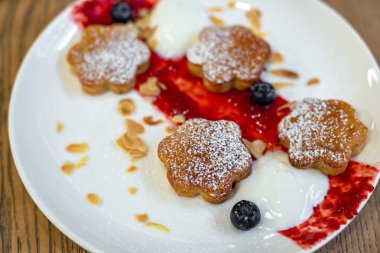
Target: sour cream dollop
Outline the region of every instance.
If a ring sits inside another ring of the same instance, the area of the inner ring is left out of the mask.
[[[203,7],[198,0],[161,0],[154,9],[152,13],[150,24],[151,27],[157,27],[153,37],[157,43],[154,49],[157,53],[166,58],[179,58],[185,55],[189,47],[196,41],[201,30],[206,26],[210,25],[210,21],[207,12]]]
[[[260,227],[276,230],[281,230],[298,225],[309,218],[312,214],[315,206],[322,202],[329,188],[329,184],[328,177],[318,170],[312,169],[303,170],[294,168],[290,164],[286,153],[282,152],[268,152],[254,163],[252,173],[247,179],[240,182],[237,194],[237,199],[246,199],[252,201],[257,204],[261,211],[262,218]]]

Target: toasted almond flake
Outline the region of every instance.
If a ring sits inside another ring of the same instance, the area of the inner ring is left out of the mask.
[[[177,129],[177,127],[175,126],[167,126],[165,129],[165,131],[169,134],[173,134]]]
[[[153,49],[156,49],[157,48],[159,43],[158,40],[154,37],[150,37],[147,42],[148,46]]]
[[[277,89],[289,88],[294,86],[294,83],[288,82],[276,82],[272,83],[273,87]]]
[[[71,144],[66,147],[66,151],[72,153],[77,153],[75,154],[82,153],[86,153],[89,149],[89,148],[88,144],[84,143],[73,143],[75,144]]]
[[[138,169],[138,167],[133,165],[134,166],[131,166],[128,168],[126,170],[127,173],[133,173],[137,171]]]
[[[292,79],[298,79],[299,77],[298,73],[295,72],[290,70],[282,69],[275,69],[277,70],[272,70],[271,73],[273,75],[287,78]]]
[[[90,193],[86,195],[86,198],[89,203],[96,206],[99,206],[101,203],[102,202],[100,197],[96,194],[92,193]]]
[[[262,154],[263,154],[266,148],[266,143],[259,139],[258,139],[254,141],[253,140],[252,145]]]
[[[207,9],[209,13],[210,12],[223,12],[224,10],[224,8],[220,7],[211,7]]]
[[[163,225],[157,223],[151,222],[150,223],[149,221],[144,224],[147,227],[161,231],[167,233],[169,233],[169,229]]]
[[[272,53],[270,60],[271,63],[274,64],[282,64],[284,61],[284,57],[281,53],[277,52],[273,52],[275,53]]]
[[[152,126],[157,125],[163,123],[163,120],[162,119],[154,120],[153,116],[146,116],[144,117],[143,118],[143,122],[148,125]]]
[[[236,2],[234,1],[229,1],[227,5],[227,7],[231,9],[234,8],[235,8],[236,4]]]
[[[128,189],[128,193],[131,195],[135,195],[137,193],[138,189],[134,187],[129,187]]]
[[[297,103],[293,101],[294,102],[290,102],[285,104],[281,106],[276,109],[278,111],[282,111],[283,110],[291,107],[295,104]]]
[[[249,140],[242,138],[244,144],[253,156],[257,159],[263,156],[263,152],[264,152],[266,148],[266,144],[262,141],[260,140],[256,140],[253,142],[247,141]]]
[[[144,141],[140,138],[136,136],[131,134],[125,133],[123,136],[119,137],[116,141],[116,143],[120,149],[127,153],[127,154],[131,156],[132,160],[133,161],[139,158],[141,158],[147,155],[147,147]]]
[[[161,90],[167,90],[167,87],[164,83],[158,82],[158,86],[159,86]]]
[[[140,18],[144,18],[148,16],[149,16],[150,12],[149,9],[145,8],[141,8],[138,12],[138,17]]]
[[[65,163],[61,166],[61,171],[66,175],[70,175],[74,172],[75,168],[75,164],[74,164],[67,162]]]
[[[122,139],[123,143],[126,148],[126,149],[139,151],[144,152],[148,151],[147,150],[147,147],[144,141],[140,138],[134,135],[132,135],[127,133],[123,135]]]
[[[126,119],[125,121],[125,125],[127,133],[137,135],[144,133],[145,129],[144,129],[143,125],[131,119]]]
[[[209,17],[211,22],[215,25],[218,26],[222,26],[224,25],[224,21],[221,19],[213,15],[210,15]]]
[[[258,29],[260,29],[261,25],[261,12],[259,10],[255,9],[251,9],[247,11],[245,16],[246,16],[247,19],[251,26],[253,26]]]
[[[149,214],[136,214],[135,217],[138,222],[143,223],[147,222],[149,218],[148,215]]]
[[[173,123],[184,123],[186,120],[185,116],[181,114],[176,114],[178,115],[174,115],[171,119]]]
[[[75,164],[75,168],[79,169],[80,168],[81,168],[87,165],[88,160],[88,156],[84,156]]]
[[[320,84],[320,79],[318,78],[311,78],[307,83],[308,86],[311,86]]]
[[[63,125],[61,121],[58,121],[56,124],[56,131],[57,133],[61,133],[63,129]]]
[[[118,110],[122,116],[127,116],[132,114],[135,110],[135,105],[133,100],[129,98],[125,98],[127,99],[121,99],[123,100],[119,101],[118,108]]]
[[[152,96],[156,97],[160,94],[161,90],[159,86],[158,85],[158,81],[157,77],[149,77],[145,83],[141,84],[139,88],[139,92],[144,96]]]

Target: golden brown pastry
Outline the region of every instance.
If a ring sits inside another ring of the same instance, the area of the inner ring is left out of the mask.
[[[342,173],[346,170],[350,158],[361,151],[367,138],[368,130],[366,126],[356,118],[354,108],[346,102],[338,100],[321,100],[314,98],[309,98],[295,104],[291,113],[281,121],[278,128],[280,141],[288,150],[289,159],[292,165],[301,169],[313,167],[318,169],[328,175],[337,175]]]
[[[233,184],[245,178],[249,175],[253,161],[249,152],[242,142],[240,129],[238,125],[230,121],[211,121],[203,119],[190,119],[177,129],[173,135],[167,137],[160,142],[158,149],[158,155],[160,159],[167,168],[167,178],[171,185],[177,193],[182,196],[192,197],[201,194],[205,200],[214,204],[223,202],[231,196],[233,189]]]
[[[250,29],[245,27],[236,25],[237,26],[228,26],[224,27],[214,26],[207,27],[203,29],[199,37],[199,42],[189,49],[187,55],[189,71],[194,75],[203,78],[203,82],[206,88],[213,92],[226,92],[233,88],[240,90],[244,90],[250,87],[253,81],[258,80],[263,69],[270,56],[270,47],[265,41],[255,36]]]
[[[147,46],[141,41],[137,40],[137,29],[132,25],[116,25],[108,26],[94,25],[86,28],[83,32],[80,42],[72,47],[67,56],[68,61],[77,75],[82,85],[83,90],[90,94],[99,94],[104,92],[110,90],[116,93],[125,93],[134,87],[136,75],[145,71],[149,65],[150,52]]]

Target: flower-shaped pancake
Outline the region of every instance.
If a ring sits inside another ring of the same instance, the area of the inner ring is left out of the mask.
[[[238,125],[230,121],[211,121],[203,119],[190,119],[177,129],[175,133],[161,141],[158,148],[158,155],[160,159],[167,168],[167,177],[171,185],[178,195],[192,197],[201,194],[206,201],[213,203],[220,203],[228,199],[232,193],[233,188],[233,184],[247,177],[250,173],[253,160],[249,152],[242,142],[240,129]]]
[[[95,25],[87,27],[84,31],[80,42],[72,47],[68,54],[67,58],[74,71],[78,76],[84,91],[90,94],[99,94],[104,92],[110,90],[116,93],[125,93],[134,87],[136,75],[145,71],[149,65],[150,52],[147,46],[141,41],[137,39],[138,31],[133,25],[117,25],[107,26]]]
[[[280,141],[288,150],[289,159],[292,165],[298,168],[305,168],[314,167],[329,175],[337,175],[343,173],[346,169],[350,158],[361,151],[367,138],[368,130],[366,126],[356,118],[354,108],[346,102],[338,100],[321,100],[313,98],[309,98],[295,104],[291,113],[281,121],[278,128]]]
[[[251,30],[245,27],[236,25],[237,26],[228,26],[224,27],[214,26],[207,27],[203,29],[199,37],[199,41],[193,47],[189,49],[187,54],[188,62],[188,68],[193,75],[203,78],[204,85],[209,90],[215,92],[225,92],[233,88],[244,90],[251,86],[253,81],[258,80],[261,72],[270,55],[270,47],[266,42],[253,34]]]

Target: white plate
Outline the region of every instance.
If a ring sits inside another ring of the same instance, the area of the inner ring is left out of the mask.
[[[191,199],[177,197],[166,180],[165,170],[155,156],[155,147],[164,134],[164,125],[148,129],[144,137],[149,143],[151,151],[148,159],[141,160],[138,164],[140,170],[130,176],[123,171],[129,166],[129,160],[112,143],[123,131],[123,118],[116,112],[116,104],[123,97],[133,97],[139,106],[134,118],[138,119],[148,114],[163,118],[151,105],[145,102],[134,92],[121,96],[110,94],[94,97],[82,94],[78,81],[70,72],[65,59],[66,52],[78,35],[78,30],[69,17],[70,8],[62,12],[46,29],[37,40],[25,59],[19,72],[12,95],[9,123],[11,147],[20,176],[32,198],[47,217],[63,232],[82,246],[93,252],[258,252],[305,252],[291,241],[272,231],[257,230],[243,233],[233,230],[226,217],[235,200],[216,206],[208,204],[199,198]],[[260,8],[263,13],[263,30],[269,33],[268,39],[274,50],[282,52],[286,58],[285,67],[296,70],[302,75],[295,88],[280,91],[281,95],[290,100],[309,96],[344,99],[357,108],[360,117],[371,130],[369,141],[365,149],[356,159],[372,165],[378,162],[379,150],[380,119],[378,94],[380,94],[379,69],[371,53],[357,34],[342,18],[320,1],[310,0],[258,0],[246,2]],[[84,141],[90,144],[89,165],[70,176],[63,176],[59,166],[66,161],[77,161],[81,156],[66,154],[65,149],[66,144]],[[167,234],[148,229],[134,221],[135,213],[149,213],[151,220],[164,224],[172,230]],[[99,207],[90,206],[83,197],[90,192],[99,193],[104,203]],[[239,11],[232,11],[226,15],[228,23],[246,22]],[[304,82],[314,76],[321,78],[323,84],[313,87],[305,87]],[[135,186],[140,190],[136,196],[129,196],[126,190],[128,186]],[[54,133],[57,120],[63,121],[64,131],[60,134]],[[221,5],[227,1],[207,1],[209,5]],[[337,232],[313,248],[320,247],[335,236]]]

